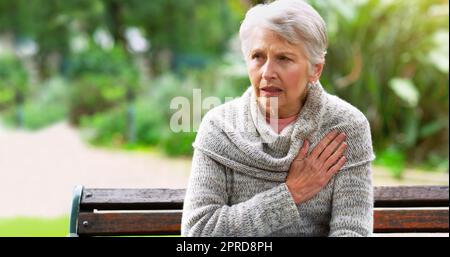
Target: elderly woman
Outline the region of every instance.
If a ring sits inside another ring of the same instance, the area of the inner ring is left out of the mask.
[[[270,4],[258,5],[248,11],[240,29],[240,37],[251,85],[241,97],[210,110],[204,117],[195,141],[192,168],[186,195],[182,219],[182,235],[187,236],[371,236],[373,223],[373,191],[371,175],[371,162],[374,158],[369,123],[361,112],[343,100],[326,92],[318,81],[324,66],[327,44],[326,27],[324,21],[314,9],[303,1],[279,0]]]

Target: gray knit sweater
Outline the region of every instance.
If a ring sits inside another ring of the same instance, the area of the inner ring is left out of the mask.
[[[257,106],[256,98],[251,87],[239,98],[224,104],[209,111],[203,119],[194,144],[193,162],[183,209],[181,232],[183,236],[371,236],[373,224],[373,194],[371,164],[375,157],[373,153],[369,123],[363,114],[357,109],[343,100],[326,92],[320,83],[308,86],[308,94],[304,105],[296,121],[286,127],[278,135],[266,122],[264,116]],[[298,153],[305,138],[310,141],[310,152],[324,136],[334,128],[347,134],[346,164],[315,197],[306,202],[296,205],[285,183],[290,164]]]

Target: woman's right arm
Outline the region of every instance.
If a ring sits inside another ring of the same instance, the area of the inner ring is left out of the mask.
[[[274,232],[299,220],[299,213],[291,195],[285,183],[258,194],[246,201],[229,206],[226,185],[225,167],[210,158],[199,151],[195,149],[193,157],[192,168],[183,208],[183,212],[181,228],[182,236],[265,236]]]

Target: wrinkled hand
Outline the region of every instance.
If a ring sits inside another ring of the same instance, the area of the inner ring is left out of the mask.
[[[340,133],[336,131],[332,131],[323,138],[313,150],[310,155],[307,155],[309,147],[309,143],[306,139],[303,145],[299,152],[299,153],[291,164],[288,175],[285,182],[296,204],[302,203],[312,198],[326,186],[333,175],[337,173],[344,164],[346,160],[343,155],[347,147],[345,142],[346,136],[344,133]]]

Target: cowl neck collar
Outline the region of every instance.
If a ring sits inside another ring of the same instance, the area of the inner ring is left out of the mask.
[[[298,145],[303,143],[303,139],[310,137],[317,130],[323,115],[324,98],[323,89],[320,83],[313,84],[308,84],[307,90],[308,90],[304,105],[302,107],[297,117],[296,121],[290,124],[280,133],[275,132],[270,125],[265,120],[265,115],[259,107],[254,91],[251,87],[247,90],[250,94],[250,112],[256,129],[261,137],[262,143],[274,153],[278,154],[282,157],[290,158],[290,153],[302,147]],[[268,156],[260,156],[264,158]]]
[[[308,84],[305,102],[295,122],[292,123],[282,130],[280,134],[276,133],[266,121],[265,116],[260,110],[252,87],[248,88],[240,98],[231,101],[209,111],[203,120],[194,143],[194,148],[200,151],[227,167],[256,177],[276,181],[283,181],[292,161],[297,155],[305,139],[314,137],[322,122],[326,97],[323,87],[318,83]]]

